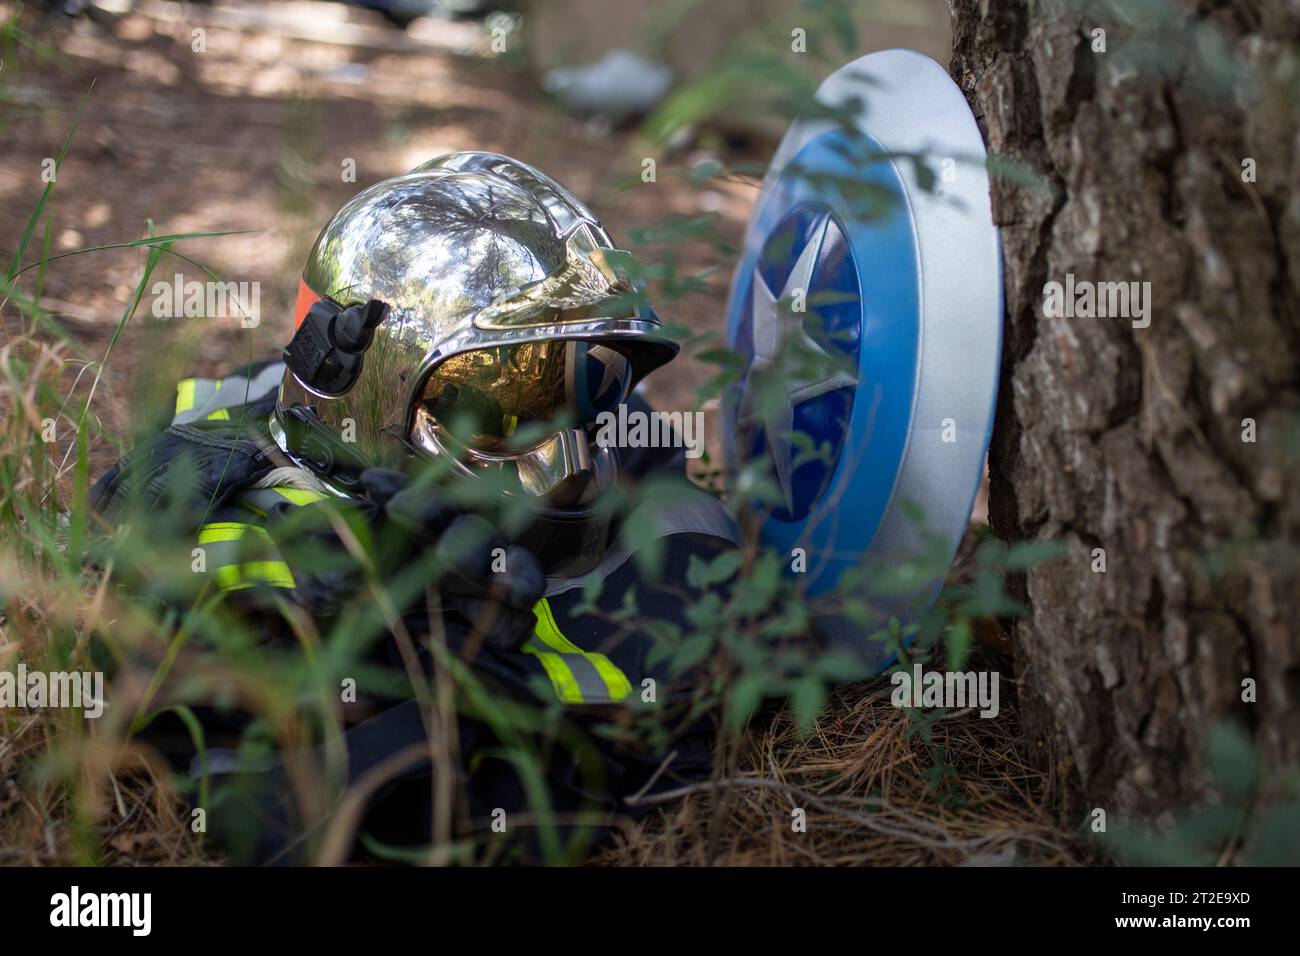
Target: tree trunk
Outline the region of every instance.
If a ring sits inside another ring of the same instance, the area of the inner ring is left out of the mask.
[[[990,152],[1038,173],[1038,184],[993,175],[992,207],[1003,241],[1007,317],[998,414],[990,457],[990,518],[1003,539],[1054,539],[1067,546],[1065,558],[1033,569],[1012,584],[1029,612],[1014,626],[1017,666],[1027,731],[1066,795],[1083,794],[1085,805],[1067,801],[1070,817],[1090,806],[1151,818],[1209,794],[1204,745],[1216,721],[1233,719],[1249,730],[1266,767],[1295,762],[1300,751],[1300,504],[1297,455],[1300,255],[1297,18],[1288,0],[1202,0],[1128,5],[1123,16],[1074,0],[953,0],[954,72],[981,123]],[[1068,280],[1150,283],[1149,328],[1136,328],[1129,318],[1046,317],[1044,284]],[[1245,678],[1256,684],[1257,702],[1243,701]],[[1105,572],[1093,570],[1103,548]]]

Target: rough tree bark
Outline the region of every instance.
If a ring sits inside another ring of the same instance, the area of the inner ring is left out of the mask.
[[[995,179],[992,208],[1004,242],[1007,320],[999,408],[990,460],[993,529],[1007,539],[1051,538],[1066,544],[1067,556],[1014,582],[1030,612],[1015,625],[1017,669],[1030,739],[1059,778],[1072,817],[1088,806],[1151,818],[1209,794],[1203,748],[1214,721],[1233,718],[1248,728],[1266,765],[1292,763],[1300,752],[1300,502],[1297,457],[1300,256],[1299,13],[1289,0],[1183,0],[1127,5],[1122,17],[1080,0],[953,0],[954,73],[980,120],[991,152],[1043,174],[1039,186]],[[1152,306],[1148,329],[1122,319],[1044,317],[1044,285],[1069,273],[1081,281],[1150,281]],[[1257,703],[1242,702],[1244,678],[1257,681]],[[1256,442],[1243,441],[1243,419],[1255,420]],[[1091,570],[1097,548],[1105,550],[1106,573]],[[1106,52],[1094,51],[1095,28],[1105,29]],[[1246,159],[1253,159],[1257,182],[1242,181]]]

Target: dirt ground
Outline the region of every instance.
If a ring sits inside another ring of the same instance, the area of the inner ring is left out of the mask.
[[[674,178],[639,182],[644,147],[629,132],[609,132],[563,113],[541,94],[520,63],[426,51],[396,52],[306,41],[273,33],[207,29],[205,53],[192,52],[190,26],[130,14],[112,21],[25,14],[24,27],[49,49],[40,61],[27,51],[0,71],[0,248],[8,261],[43,186],[42,161],[57,155],[83,94],[87,104],[51,198],[51,253],[141,238],[152,221],[155,234],[251,230],[242,235],[186,241],[176,247],[228,281],[261,283],[261,320],[251,344],[256,357],[270,356],[289,338],[297,279],[314,237],[333,211],[361,189],[445,152],[478,148],[520,157],[554,176],[590,203],[617,240],[666,216],[718,211],[722,235],[738,243],[757,190],[751,183],[727,182],[693,191]],[[154,320],[149,292],[112,352],[92,407],[112,434],[124,432],[141,384],[164,362],[169,372],[217,373],[245,359],[251,345],[237,318]],[[100,359],[141,275],[146,252],[135,248],[71,256],[50,264],[41,300],[85,349],[87,359]],[[666,317],[696,329],[720,331],[730,270],[701,246],[680,264],[685,272],[722,264],[704,292],[679,301]],[[691,362],[679,360],[646,383],[651,400],[670,407],[691,407]],[[168,257],[150,279],[203,278],[195,267]],[[764,160],[774,144],[758,142],[750,154],[728,154],[730,161]],[[115,458],[115,447],[100,440],[92,461],[98,470]],[[344,161],[355,161],[355,182],[344,182]],[[39,259],[39,233],[25,260]],[[685,151],[677,163],[703,157]]]

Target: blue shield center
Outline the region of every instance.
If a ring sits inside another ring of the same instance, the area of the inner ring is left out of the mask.
[[[783,395],[767,401],[762,413],[749,416],[747,451],[753,458],[771,458],[772,471],[784,499],[771,511],[774,519],[787,522],[802,520],[826,491],[837,466],[852,415],[862,333],[861,291],[854,254],[837,215],[823,202],[803,202],[781,219],[764,242],[746,291],[736,346],[749,361],[747,377],[768,369],[780,375]],[[780,439],[787,415],[791,432],[807,437]]]

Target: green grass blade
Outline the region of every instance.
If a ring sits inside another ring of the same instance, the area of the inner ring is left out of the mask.
[[[96,81],[92,80],[78,107],[76,114],[54,165],[55,177],[47,183],[24,229],[7,275],[10,280],[16,277],[21,262],[27,247],[30,242],[57,180],[57,173],[66,155]]]

